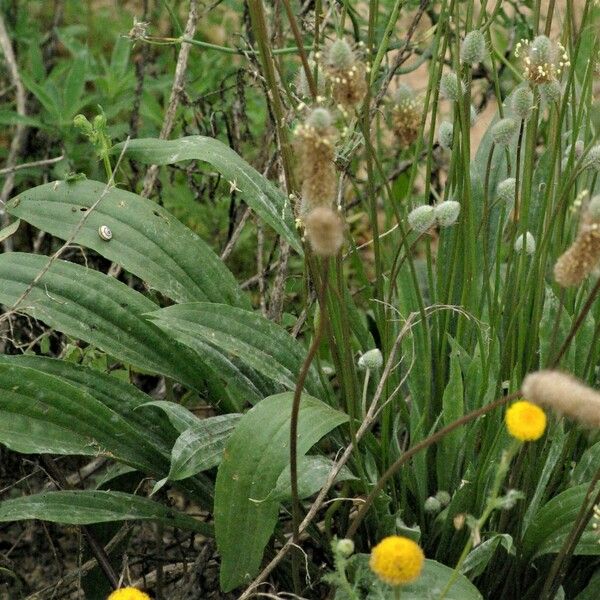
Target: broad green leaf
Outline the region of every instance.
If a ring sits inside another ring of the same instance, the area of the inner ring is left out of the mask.
[[[566,490],[554,497],[538,511],[526,531],[523,538],[523,552],[526,557],[534,558],[546,554],[558,552],[571,530],[585,497],[590,482]],[[592,524],[590,521],[575,549],[574,555],[600,555],[600,548],[597,531],[592,528]],[[600,489],[600,483],[596,488]]]
[[[454,572],[452,568],[430,559],[425,559],[420,577],[415,582],[401,586],[401,600],[415,600],[438,599]],[[369,567],[370,554],[357,554],[350,559],[349,572],[350,570],[354,590],[366,600],[390,600],[393,596],[392,588],[378,579]],[[445,596],[445,600],[483,600],[482,596],[474,585],[463,575],[459,575]],[[345,600],[342,589],[335,596],[335,600]]]
[[[175,140],[162,140],[150,138],[131,140],[127,143],[126,156],[133,159],[149,164],[166,165],[185,160],[198,160],[207,162],[227,179],[231,185],[238,189],[244,200],[254,211],[260,217],[287,241],[298,253],[302,254],[302,247],[294,225],[294,218],[289,202],[283,193],[230,148],[218,140],[201,136],[188,136]],[[112,150],[116,155],[122,151],[124,143],[120,143]]]
[[[222,388],[217,387],[218,380],[191,351],[164,336],[156,326],[142,316],[157,309],[157,305],[139,293],[113,278],[76,264],[56,260],[36,283],[18,310],[41,320],[57,330],[90,343],[116,358],[139,368],[171,377],[199,391],[204,390],[206,378],[220,396],[212,399],[224,401],[229,409],[235,407]],[[0,302],[11,307],[48,264],[48,257],[21,253],[0,254]]]
[[[264,550],[277,522],[280,501],[268,498],[282,472],[289,463],[289,422],[293,394],[289,392],[269,397],[259,403],[243,416],[229,440],[218,472],[215,493],[215,533],[222,560],[220,577],[222,590],[230,591],[246,582],[258,571]],[[309,396],[302,396],[298,427],[298,453],[301,457],[323,436],[348,419],[346,415]]]
[[[221,304],[201,303],[190,303],[167,307],[148,315],[149,319],[180,342],[195,350],[201,355],[206,352],[206,344],[217,347],[221,353],[237,358],[256,371],[287,389],[294,389],[296,378],[304,361],[306,350],[281,327],[258,313]],[[305,386],[309,393],[320,396],[323,392],[315,370],[311,369]]]
[[[27,453],[76,454],[94,456],[105,455],[150,473],[164,471],[167,458],[163,449],[146,438],[144,430],[134,427],[120,415],[81,389],[69,384],[64,380],[29,367],[21,366],[15,361],[0,361],[0,442],[18,452]]]
[[[180,434],[187,430],[196,426],[201,422],[201,419],[195,415],[188,409],[184,406],[174,402],[158,400],[156,401],[150,401],[143,404],[141,408],[153,406],[163,410],[171,424]]]
[[[600,441],[589,448],[583,453],[572,474],[572,484],[576,485],[591,481],[600,463]]]
[[[66,239],[72,235],[85,213],[102,195],[102,199],[89,216],[75,238],[75,242],[92,249],[144,280],[149,286],[178,302],[205,300],[241,306],[249,305],[231,273],[205,242],[156,203],[135,194],[115,188],[106,191],[106,183],[87,180],[72,182],[59,181],[29,189],[11,200],[7,206],[8,212],[55,236]],[[104,241],[97,232],[102,225],[108,226],[113,234],[112,239]]]
[[[324,485],[331,470],[334,464],[332,460],[326,457],[315,455],[302,456],[298,461],[298,494],[301,499],[307,498],[318,492]],[[283,502],[287,501],[291,499],[291,488],[290,469],[289,463],[278,478],[276,486],[271,495]],[[345,466],[340,472],[336,478],[336,482],[354,480],[358,479]]]
[[[0,230],[0,242],[1,242],[10,237],[17,231],[20,225],[20,219],[17,219],[12,223]]]
[[[8,522],[35,519],[65,524],[80,525],[128,520],[142,520],[159,522],[168,526],[196,532],[208,536],[212,536],[212,526],[147,498],[125,493],[98,490],[86,491],[60,491],[43,493],[6,500],[0,503],[0,522]]]
[[[511,536],[507,534],[495,534],[477,546],[469,552],[462,566],[461,571],[464,574],[468,574],[472,578],[477,577],[483,573],[497,549],[501,546],[510,554],[514,554],[513,540]]]

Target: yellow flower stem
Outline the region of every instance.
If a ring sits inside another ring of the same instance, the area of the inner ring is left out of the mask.
[[[449,580],[441,594],[438,600],[443,600],[460,574],[460,570],[466,558],[473,546],[474,535],[479,533],[481,529],[493,511],[496,507],[496,503],[501,486],[505,478],[513,458],[520,448],[523,443],[513,438],[509,446],[502,454],[490,493],[487,500],[485,509],[480,517],[477,521],[465,545],[457,563]]]

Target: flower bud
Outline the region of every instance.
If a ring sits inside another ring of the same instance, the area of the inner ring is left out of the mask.
[[[462,44],[460,54],[462,62],[471,65],[476,65],[484,60],[486,48],[485,39],[483,33],[478,30],[473,30],[467,34]]]
[[[353,540],[346,538],[337,540],[336,550],[341,556],[345,558],[349,558],[353,554],[355,546]]]
[[[461,207],[459,202],[453,200],[449,200],[440,203],[434,207],[434,212],[435,218],[440,227],[447,227],[453,225],[456,221],[460,212]]]
[[[435,220],[434,207],[427,205],[423,205],[417,207],[410,212],[408,216],[408,220],[411,227],[416,231],[420,233],[424,233],[433,226]]]
[[[431,496],[426,499],[424,504],[424,508],[425,512],[434,514],[439,512],[441,510],[442,506],[440,502],[436,497]]]
[[[383,361],[383,357],[381,351],[377,348],[370,350],[366,352],[359,358],[358,363],[359,368],[364,369],[377,370],[382,367]]]
[[[447,121],[441,121],[438,131],[438,142],[442,148],[447,149],[451,149],[453,144],[453,124]]]
[[[463,82],[459,78],[455,72],[449,72],[443,74],[440,81],[440,91],[443,97],[451,101],[458,101],[461,95],[465,93],[466,89]]]
[[[514,119],[507,117],[500,120],[493,125],[491,129],[491,133],[493,140],[496,145],[503,146],[509,145],[516,132],[518,127],[517,123]]]
[[[449,493],[447,491],[443,490],[439,490],[436,494],[436,496],[435,496],[440,503],[443,507],[447,506],[450,502],[451,501],[451,497]]]
[[[513,203],[515,199],[516,189],[516,178],[507,178],[498,184],[497,189],[497,197],[503,202],[507,204]]]
[[[531,255],[535,252],[536,246],[535,240],[532,234],[528,231],[525,235],[520,235],[515,241],[514,248],[516,252],[520,252],[524,250],[527,255]]]
[[[512,96],[512,108],[515,115],[520,119],[526,121],[530,118],[533,107],[534,99],[532,91],[530,90],[528,86],[521,86],[515,90]]]
[[[329,48],[327,55],[327,63],[333,68],[337,70],[346,70],[351,68],[354,64],[355,58],[353,50],[345,39],[340,38],[333,42]]]

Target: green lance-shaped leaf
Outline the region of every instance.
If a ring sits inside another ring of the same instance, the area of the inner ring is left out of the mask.
[[[185,160],[199,160],[208,163],[227,179],[233,188],[238,189],[243,199],[253,211],[286,240],[298,253],[302,254],[302,246],[294,225],[294,219],[290,204],[284,194],[230,148],[218,140],[201,136],[189,136],[174,140],[162,140],[153,138],[137,139],[128,141],[125,156],[149,164],[166,165]],[[118,155],[123,149],[124,144],[120,143],[112,151]]]
[[[64,524],[81,525],[128,520],[142,520],[158,522],[168,526],[196,532],[208,536],[212,536],[212,526],[147,498],[121,492],[83,490],[85,491],[60,491],[43,493],[7,500],[0,503],[0,522],[9,522],[21,520],[36,519]]]
[[[583,502],[589,486],[589,482],[566,490],[554,497],[537,512],[526,531],[523,538],[523,552],[525,557],[533,558],[546,554],[558,552],[573,527],[574,522]],[[600,555],[600,545],[598,541],[598,534],[591,521],[588,525],[574,551],[574,555]],[[599,483],[594,494],[600,489]]]
[[[219,550],[222,558],[220,578],[222,590],[229,591],[249,581],[259,568],[264,549],[276,525],[280,501],[269,495],[276,486],[278,478],[289,462],[290,416],[293,394],[288,392],[266,398],[243,416],[228,442],[218,473],[215,491],[215,531]],[[302,396],[298,427],[298,453],[301,457],[324,435],[348,419],[346,415],[309,396]]]
[[[104,454],[153,476],[165,476],[170,469],[170,454],[177,437],[176,428],[171,427],[167,414],[153,409],[136,410],[152,404],[147,395],[128,383],[97,370],[56,359],[30,355],[0,356],[0,374],[5,368],[14,367],[17,378],[24,374],[24,380],[32,383],[27,388],[32,395],[26,396],[26,390],[19,387],[21,403],[14,403],[15,383],[10,375],[4,385],[10,391],[0,398],[0,414],[8,413],[7,405],[13,409],[8,418],[0,421],[0,442],[17,451],[25,453],[41,453],[95,455]],[[212,506],[213,486],[205,477],[197,476],[176,485],[207,507]],[[201,421],[181,405],[164,402],[189,413],[195,421]],[[31,402],[31,397],[37,398],[40,389],[45,402]]]
[[[216,347],[223,353],[237,358],[254,370],[287,389],[294,389],[296,379],[306,354],[305,348],[287,333],[283,328],[255,312],[220,304],[202,303],[192,303],[171,306],[148,315],[151,320],[175,339],[203,355],[207,344]],[[309,393],[320,396],[324,393],[314,368],[311,368],[305,387]]]
[[[10,201],[7,206],[8,212],[55,236],[66,239],[73,235],[83,216],[98,199],[103,198],[89,216],[73,241],[99,253],[142,279],[151,287],[177,302],[210,301],[246,307],[249,303],[237,284],[232,274],[204,241],[155,202],[132,193],[115,188],[106,191],[106,183],[84,180],[72,182],[58,181],[27,190]],[[111,240],[104,240],[99,234],[100,226],[108,226],[112,234]]]
[[[195,354],[172,340],[166,338],[156,326],[146,320],[142,315],[157,310],[157,305],[139,293],[113,278],[75,264],[56,259],[18,307],[19,311],[41,320],[57,330],[90,343],[118,359],[143,369],[169,376],[197,390],[204,390],[207,379],[218,397],[214,400],[223,400],[228,410],[236,407],[222,388],[215,374],[205,367]],[[48,262],[48,257],[21,253],[0,254],[0,302],[11,307],[29,287]]]

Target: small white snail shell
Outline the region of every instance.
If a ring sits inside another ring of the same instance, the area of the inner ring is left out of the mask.
[[[101,225],[98,230],[98,234],[100,238],[106,241],[109,241],[112,237],[113,235],[111,229],[106,225]]]

